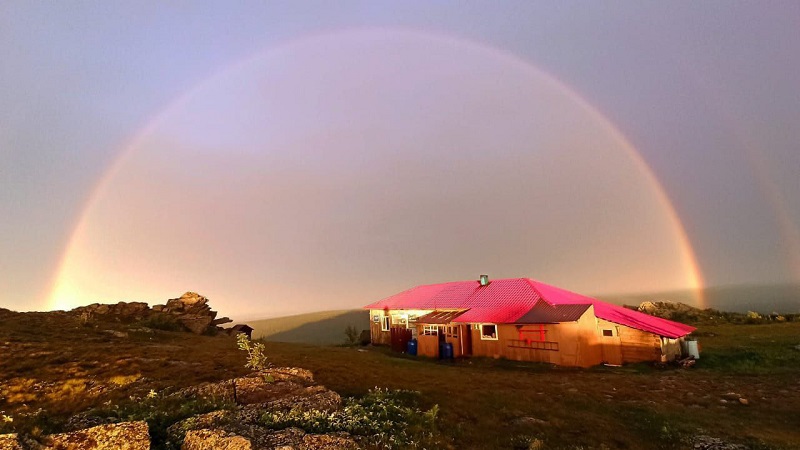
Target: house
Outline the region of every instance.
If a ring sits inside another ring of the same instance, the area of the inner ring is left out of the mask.
[[[489,280],[485,274],[479,280],[454,282],[418,286],[363,307],[370,311],[370,333],[373,344],[392,344],[392,338],[417,339],[417,354],[436,358],[451,345],[453,356],[479,356],[551,363],[556,365],[588,367],[604,363],[615,365],[646,361],[668,361],[681,356],[681,343],[695,328],[628,309],[527,278]],[[406,348],[394,342],[393,348]]]
[[[228,334],[232,336],[235,336],[240,333],[244,334],[249,338],[247,339],[252,339],[252,332],[254,329],[248,325],[244,324],[237,324],[227,330]]]

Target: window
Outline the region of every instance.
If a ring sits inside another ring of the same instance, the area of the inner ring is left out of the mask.
[[[602,331],[602,335],[605,337],[611,337],[614,335],[612,329],[603,329]]]
[[[481,324],[481,340],[497,340],[497,326],[494,324]]]
[[[384,331],[389,331],[391,323],[390,324],[391,318],[388,316],[384,316],[382,317],[381,326],[381,330]]]
[[[447,326],[446,329],[446,336],[449,337],[457,338],[458,336],[458,326]]]
[[[438,326],[434,325],[424,325],[423,328],[423,335],[431,336],[435,336],[438,335]]]

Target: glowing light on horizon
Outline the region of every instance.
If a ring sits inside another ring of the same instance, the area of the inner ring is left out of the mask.
[[[697,261],[678,215],[647,164],[613,124],[566,85],[512,55],[473,43],[407,30],[368,30],[305,38],[266,51],[204,81],[161,112],[126,147],[92,192],[61,262],[50,297],[51,307],[63,309],[100,300],[132,299],[156,302],[194,288],[213,300],[256,310],[250,297],[284,300],[276,307],[292,313],[314,309],[310,297],[333,308],[386,296],[388,288],[444,279],[419,279],[421,271],[408,271],[390,257],[367,257],[359,252],[383,250],[403,254],[387,236],[405,239],[403,230],[388,222],[394,211],[381,209],[387,202],[411,216],[451,209],[453,217],[463,213],[462,202],[485,193],[461,182],[465,175],[494,193],[522,200],[517,188],[529,188],[530,204],[547,211],[541,189],[574,189],[576,201],[597,214],[634,211],[652,235],[614,217],[597,217],[598,227],[615,225],[662,260],[665,274],[654,271],[654,264],[638,253],[630,258],[628,272],[641,280],[630,281],[612,271],[626,266],[610,259],[626,259],[625,255],[606,254],[605,273],[622,292],[644,288],[658,275],[665,288],[700,288],[703,284]],[[491,275],[528,276],[588,293],[580,276],[600,285],[602,276],[587,274],[577,250],[562,252],[566,262],[513,219],[549,221],[532,210],[509,211],[487,204],[488,213],[510,215],[509,223],[496,224],[519,236],[516,248],[479,219],[465,218],[465,228],[441,230],[409,227],[442,246],[440,251],[458,254],[475,234],[505,250],[517,249],[514,255],[486,255],[481,265],[496,269]],[[309,276],[285,271],[280,263],[319,272],[342,262],[386,273],[352,280],[353,271],[337,267],[323,278],[324,290],[308,286]],[[608,172],[608,209],[597,209],[597,170],[592,163]],[[365,239],[353,241],[354,249],[336,244],[335,237],[359,238],[347,228],[358,224],[336,214],[363,218]],[[439,187],[435,194],[394,192],[385,185],[392,180],[403,186]],[[484,178],[478,167],[492,174],[491,163],[502,164],[511,185]],[[417,63],[419,80],[392,79],[392,72]],[[440,275],[463,279],[472,266],[459,261]],[[432,169],[452,170],[451,185],[431,183]],[[574,229],[559,228],[578,242],[587,242],[585,225],[573,224]],[[294,240],[302,250],[315,250],[314,261],[306,261],[283,242]],[[624,244],[622,237],[609,235],[610,243],[589,243],[602,252]],[[550,273],[534,262],[543,255],[563,270]],[[562,128],[528,131],[536,122],[525,114]],[[192,171],[222,186],[208,187],[180,170]],[[556,225],[567,223],[579,212],[557,211]],[[436,127],[410,116],[431,111],[430,120],[442,120]],[[561,167],[573,183],[540,170]],[[433,151],[460,142],[459,154]],[[184,197],[176,191],[187,185],[198,195]],[[297,204],[286,203],[279,193],[297,196]],[[368,235],[382,225],[395,233]],[[241,230],[252,239],[251,245],[238,241]],[[527,250],[548,250],[529,259],[525,258]],[[331,234],[310,240],[308,230]],[[447,115],[470,119],[464,124],[453,123]],[[304,216],[310,204],[324,212]],[[381,197],[374,191],[382,189],[398,197]],[[291,226],[292,217],[313,222]],[[245,263],[240,260],[249,251],[258,253]],[[518,151],[491,148],[499,142]],[[514,171],[530,169],[530,180]],[[310,82],[304,86],[292,84],[296,78]],[[317,84],[341,83],[329,90]],[[449,163],[447,157],[475,163]],[[283,261],[266,253],[276,249]],[[491,159],[481,149],[498,153]],[[453,223],[449,216],[440,219],[449,226]],[[610,183],[630,183],[628,189]],[[450,201],[436,203],[438,195]],[[219,115],[204,108],[219,108]],[[238,221],[235,229],[225,221]]]

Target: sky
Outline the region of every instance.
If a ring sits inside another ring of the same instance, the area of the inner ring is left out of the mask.
[[[588,294],[631,293],[738,284],[800,283],[800,88],[800,5],[796,2],[216,2],[0,2],[0,12],[0,307],[22,310],[64,309],[87,303],[138,300],[159,303],[189,290],[201,292],[226,315],[276,315],[360,306],[419,284],[489,277],[529,277]]]

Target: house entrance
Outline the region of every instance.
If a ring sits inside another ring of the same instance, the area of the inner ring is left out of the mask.
[[[464,356],[472,356],[472,335],[471,324],[460,324],[460,330],[459,335],[461,340],[461,344],[462,352]]]

